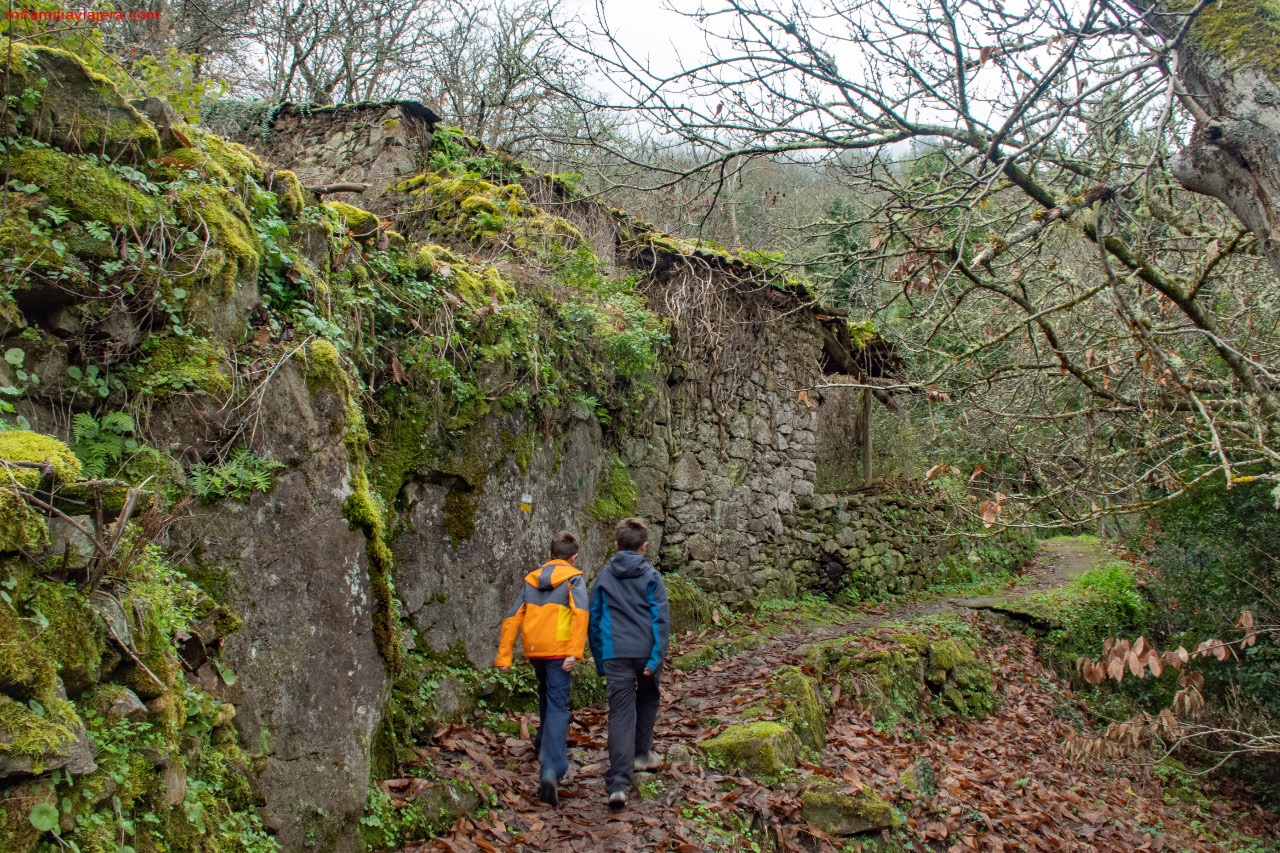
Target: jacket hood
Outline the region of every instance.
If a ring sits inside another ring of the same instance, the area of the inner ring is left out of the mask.
[[[568,562],[561,560],[552,560],[526,576],[525,582],[534,587],[541,590],[548,590],[558,586],[573,577],[582,573]]]
[[[616,576],[620,578],[633,578],[641,576],[649,566],[645,556],[633,551],[620,551],[613,556],[606,568]]]

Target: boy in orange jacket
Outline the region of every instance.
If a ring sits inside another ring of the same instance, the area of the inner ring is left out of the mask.
[[[570,673],[576,662],[582,658],[588,630],[587,594],[582,573],[574,567],[580,546],[577,537],[568,531],[561,531],[552,536],[547,563],[527,575],[521,593],[502,624],[502,635],[494,666],[504,671],[510,668],[517,632],[521,635],[524,652],[534,667],[538,682],[539,724],[534,743],[540,762],[539,798],[552,806],[558,805],[558,786],[568,769],[567,738]]]

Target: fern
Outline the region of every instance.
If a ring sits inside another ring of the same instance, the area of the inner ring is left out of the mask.
[[[130,415],[124,412],[109,412],[99,421],[88,413],[79,413],[74,416],[72,424],[73,444],[72,451],[82,463],[84,476],[92,479],[118,473],[119,466],[126,453],[133,453],[139,448],[138,443],[132,436],[136,428],[135,422]]]
[[[247,448],[241,447],[233,451],[225,463],[218,465],[199,463],[192,468],[190,483],[192,490],[203,499],[210,500],[218,497],[247,498],[254,492],[267,492],[272,488],[275,471],[287,467],[281,463],[266,459],[254,453]]]

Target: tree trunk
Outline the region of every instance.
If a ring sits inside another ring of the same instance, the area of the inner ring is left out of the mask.
[[[1280,279],[1280,85],[1280,3],[1275,0],[1216,0],[1203,7],[1175,54],[1184,103],[1197,119],[1192,140],[1170,166],[1175,178],[1188,190],[1220,199],[1257,237],[1274,273]],[[1132,4],[1166,40],[1177,36],[1194,4],[1177,0],[1129,0]]]

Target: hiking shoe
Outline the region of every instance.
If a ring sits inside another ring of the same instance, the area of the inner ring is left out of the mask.
[[[539,793],[538,795],[540,800],[552,806],[558,806],[559,799],[558,790],[558,781],[553,771],[544,771],[540,778]]]
[[[609,807],[615,810],[619,810],[623,808],[627,805],[627,796],[626,792],[621,790],[610,793],[608,797],[608,803]]]
[[[635,756],[633,763],[633,767],[635,771],[648,772],[659,769],[663,764],[663,760],[662,756],[652,751],[645,753],[646,754]]]

